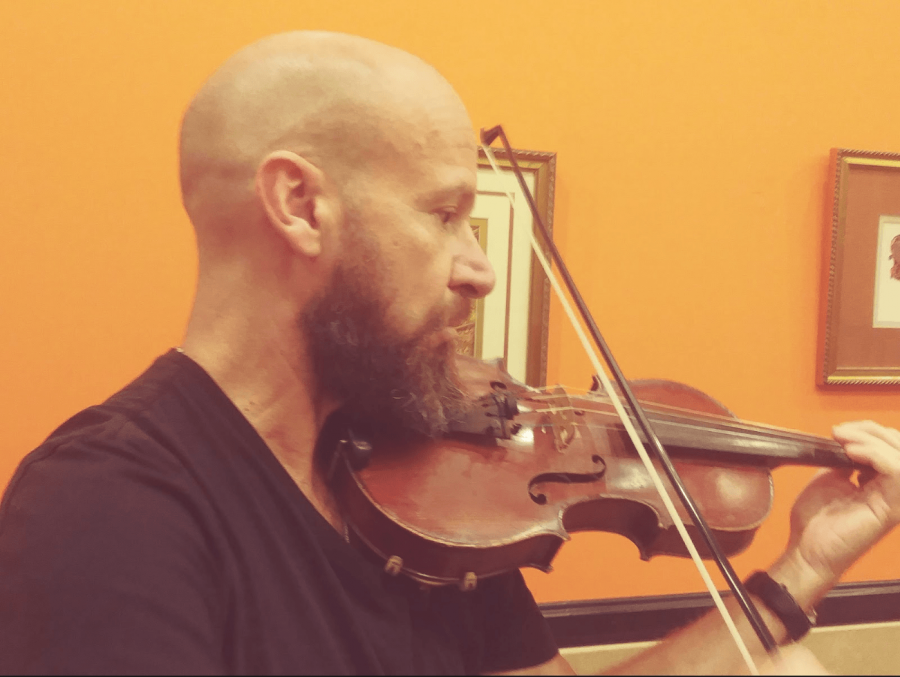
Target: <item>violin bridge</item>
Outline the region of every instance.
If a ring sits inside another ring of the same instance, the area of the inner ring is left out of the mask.
[[[545,412],[550,418],[550,424],[557,450],[562,453],[577,436],[577,412],[573,407],[570,399],[566,393],[560,389],[549,402]]]

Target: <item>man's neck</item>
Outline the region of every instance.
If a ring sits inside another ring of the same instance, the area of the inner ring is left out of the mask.
[[[215,332],[201,332],[196,326],[190,327],[182,346],[182,351],[205,370],[247,419],[314,507],[339,531],[344,531],[344,524],[330,491],[315,462],[315,444],[326,419],[339,405],[320,396],[309,365],[299,340],[290,346],[275,340],[266,340],[264,332],[256,332],[251,336],[238,332],[229,332],[219,324]],[[286,331],[275,335],[290,336],[295,332]]]

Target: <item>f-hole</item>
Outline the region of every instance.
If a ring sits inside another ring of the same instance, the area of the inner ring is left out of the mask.
[[[587,473],[575,473],[559,472],[543,473],[536,476],[529,481],[528,489],[530,498],[538,505],[544,505],[548,502],[545,493],[535,492],[534,486],[547,482],[568,484],[579,483],[587,483],[594,482],[600,479],[605,472],[606,466],[605,462],[599,456],[595,455],[591,459],[599,466],[597,472]]]

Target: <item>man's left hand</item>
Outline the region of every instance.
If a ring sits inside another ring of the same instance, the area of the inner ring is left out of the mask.
[[[834,585],[845,570],[889,531],[900,522],[900,431],[869,421],[858,421],[835,426],[832,433],[851,459],[871,468],[860,472],[857,483],[851,480],[853,472],[849,470],[826,470],[818,473],[797,499],[791,514],[791,537],[785,557],[795,567],[802,567],[804,583],[795,594],[809,592],[798,602],[810,606]]]

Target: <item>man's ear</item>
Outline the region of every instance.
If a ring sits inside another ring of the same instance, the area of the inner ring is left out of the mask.
[[[316,257],[321,254],[323,242],[322,224],[319,220],[322,214],[330,214],[332,210],[322,210],[318,203],[328,198],[324,194],[325,176],[321,170],[300,156],[289,151],[279,150],[266,156],[258,168],[255,179],[256,192],[272,226],[285,238],[291,248],[306,256]]]

